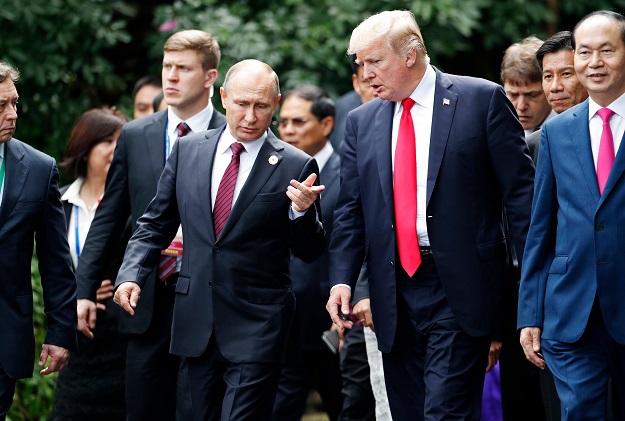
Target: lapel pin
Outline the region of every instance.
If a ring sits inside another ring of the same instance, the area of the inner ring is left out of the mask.
[[[274,156],[276,155],[271,155],[268,159],[268,163],[271,165],[276,165],[278,162],[278,157]]]
[[[450,105],[450,100],[446,98],[444,98],[443,101],[443,105]]]

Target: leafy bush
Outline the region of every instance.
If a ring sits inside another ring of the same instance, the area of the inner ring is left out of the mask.
[[[41,369],[37,364],[42,344],[45,338],[46,328],[42,291],[36,256],[32,261],[31,265],[34,306],[34,324],[35,338],[37,346],[37,352],[34,358],[33,378],[18,380],[14,397],[13,404],[7,419],[10,421],[43,421],[48,419],[53,404],[57,375],[56,373],[46,376],[42,376],[39,372]]]

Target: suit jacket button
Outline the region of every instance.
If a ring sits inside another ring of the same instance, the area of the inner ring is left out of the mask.
[[[212,287],[212,281],[209,281],[209,287]]]
[[[218,247],[214,247],[214,252],[217,253],[220,251]]]
[[[394,262],[392,261],[388,262],[390,263],[391,267],[394,267]]]
[[[598,223],[596,226],[596,228],[598,231],[602,231],[604,229],[604,225],[602,223]]]

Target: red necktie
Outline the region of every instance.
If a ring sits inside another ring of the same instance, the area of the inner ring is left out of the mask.
[[[395,222],[396,228],[397,243],[401,265],[409,276],[412,277],[421,263],[421,259],[416,230],[417,202],[416,161],[416,144],[414,126],[410,111],[415,102],[410,97],[402,101],[403,110],[400,122],[395,154],[394,183]]]
[[[603,121],[603,129],[601,137],[597,161],[597,166],[596,170],[599,189],[601,194],[603,194],[604,187],[607,181],[615,158],[614,144],[613,137],[609,122],[614,113],[615,112],[607,108],[602,108],[597,111],[597,113]]]
[[[159,264],[157,274],[161,281],[166,281],[167,278],[177,270],[177,256],[161,255],[159,260]],[[176,126],[175,133],[178,139],[192,132],[191,128],[183,121]],[[182,250],[183,244],[177,241],[172,241],[169,250]]]
[[[240,162],[240,155],[245,149],[241,143],[236,142],[231,145],[232,157],[230,162],[220,182],[218,189],[214,207],[213,214],[215,233],[215,238],[218,238],[229,216],[232,205],[234,189],[236,184]]]

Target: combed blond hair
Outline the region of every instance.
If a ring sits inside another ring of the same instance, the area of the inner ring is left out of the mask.
[[[199,30],[183,30],[175,33],[168,38],[164,46],[164,52],[173,51],[192,50],[197,52],[201,56],[202,67],[204,71],[211,69],[217,69],[220,62],[220,48],[218,42],[210,33]]]
[[[349,45],[348,54],[357,54],[358,52],[368,48],[381,39],[385,38],[389,49],[399,55],[405,55],[414,49],[421,50],[427,57],[427,51],[420,30],[413,13],[409,11],[399,10],[392,11],[384,11],[369,17],[357,26],[352,32]]]

